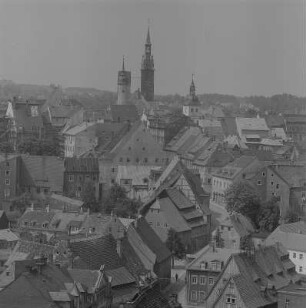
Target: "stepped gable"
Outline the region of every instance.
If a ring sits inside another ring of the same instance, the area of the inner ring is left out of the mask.
[[[70,243],[70,248],[72,252],[74,257],[79,257],[83,264],[86,264],[87,269],[96,270],[100,269],[101,265],[105,265],[105,269],[112,269],[120,267],[123,265],[117,253],[116,248],[116,242],[110,234],[105,236],[97,236],[88,238],[73,240]]]

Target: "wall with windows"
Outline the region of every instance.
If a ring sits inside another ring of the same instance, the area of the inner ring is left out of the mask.
[[[211,200],[219,205],[225,206],[225,200],[224,198],[225,192],[230,186],[233,182],[232,180],[219,177],[215,176],[213,176],[212,179],[212,187]]]
[[[295,265],[296,271],[297,273],[306,275],[306,252],[300,251],[298,251],[288,250],[290,259]],[[303,248],[305,247],[300,247]]]
[[[203,303],[205,302],[205,299],[207,295],[215,283],[218,277],[219,273],[219,272],[203,270],[197,270],[199,271],[191,270],[187,270],[187,299],[190,304]]]

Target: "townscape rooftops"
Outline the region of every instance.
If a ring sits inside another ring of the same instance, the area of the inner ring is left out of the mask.
[[[106,274],[108,277],[112,277],[112,282],[111,280],[112,287],[120,286],[129,284],[133,284],[137,281],[135,279],[128,270],[124,267],[118,267],[120,268],[106,270]]]
[[[242,133],[243,134],[242,130],[252,130],[269,131],[269,129],[264,118],[257,118],[259,117],[253,118],[243,118],[237,117],[236,120],[237,127],[240,137]]]

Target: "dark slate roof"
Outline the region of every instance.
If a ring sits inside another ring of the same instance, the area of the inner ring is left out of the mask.
[[[65,161],[65,171],[68,172],[99,172],[99,166],[98,159],[96,158],[91,158],[87,157],[89,158],[66,158]]]
[[[107,270],[106,273],[106,274],[108,277],[112,277],[112,281],[111,283],[112,287],[120,286],[128,284],[133,284],[137,281],[135,279],[128,270],[124,267],[119,267],[121,268]]]
[[[122,266],[122,262],[119,257],[116,250],[116,242],[110,234],[106,236],[99,236],[91,238],[87,238],[76,240],[70,241],[70,248],[72,252],[74,257],[78,257],[85,263],[87,268],[92,270],[96,270],[100,269],[101,265],[105,265],[105,270],[117,268]]]
[[[43,223],[46,223],[50,224],[55,214],[55,212],[46,212],[48,211],[35,210],[27,209],[26,211],[21,217],[19,221],[20,228],[21,227],[23,227],[25,222],[27,222],[29,226],[29,224],[34,222],[36,223],[35,227],[40,228],[41,228]]]
[[[41,274],[25,272],[3,290],[0,293],[0,307],[21,308],[34,308],[32,307],[48,308],[59,307],[54,304],[49,294],[50,291],[53,292],[65,290],[65,283],[72,283],[73,281],[67,272],[49,264],[43,267]]]
[[[236,119],[233,117],[224,117],[226,118],[222,118],[221,123],[225,136],[238,135],[237,125],[236,123]]]
[[[144,217],[141,217],[137,219],[137,221],[132,223],[140,237],[149,248],[156,256],[156,260],[158,263],[163,261],[167,259],[171,256],[171,252],[169,250],[150,226],[147,222]]]

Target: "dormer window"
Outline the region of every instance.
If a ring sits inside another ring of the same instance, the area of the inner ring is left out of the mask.
[[[43,228],[47,228],[48,226],[48,222],[46,222],[42,224],[42,226]]]

